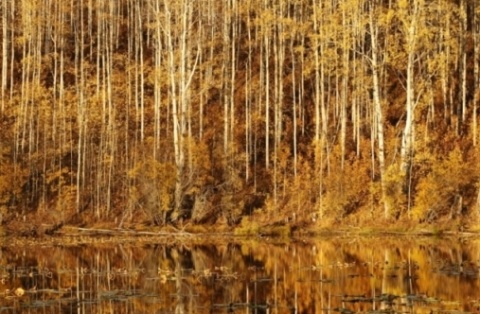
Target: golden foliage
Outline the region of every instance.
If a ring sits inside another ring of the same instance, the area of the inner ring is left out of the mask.
[[[415,202],[412,213],[415,218],[431,222],[440,216],[449,215],[452,219],[460,215],[466,208],[468,201],[476,192],[477,188],[476,186],[479,179],[479,170],[476,160],[467,155],[457,146],[444,157],[432,157],[430,156],[426,159],[419,159],[422,176],[420,176],[419,181],[416,187]]]
[[[375,214],[387,202],[393,219],[412,214],[421,220],[433,220],[431,213],[459,215],[475,205],[478,173],[475,163],[480,153],[471,148],[477,138],[478,77],[474,27],[480,20],[470,1],[421,0],[379,1],[243,1],[151,1],[132,3],[121,0],[91,6],[92,2],[58,1],[23,1],[20,6],[4,5],[0,11],[4,39],[0,47],[0,207],[13,221],[28,213],[52,209],[114,221],[141,213],[158,225],[167,222],[170,211],[196,223],[222,221],[238,225],[244,216],[262,212],[265,219],[301,228],[321,219],[336,221],[355,215]],[[402,146],[412,153],[411,170],[398,169],[407,162]],[[412,145],[400,141],[402,130],[409,126]],[[451,144],[458,143],[458,152]]]
[[[151,158],[148,158],[136,164],[128,173],[128,178],[135,182],[130,190],[129,201],[134,208],[139,208],[147,212],[151,220],[158,224],[165,223],[166,213],[171,209],[173,198],[173,191],[176,179],[174,166],[169,163],[162,163]]]

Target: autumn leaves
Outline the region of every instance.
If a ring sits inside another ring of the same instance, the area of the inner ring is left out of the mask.
[[[439,169],[420,163],[417,153],[442,163],[439,153],[448,150],[440,140],[444,132],[455,139],[461,152],[476,159],[479,64],[478,40],[479,10],[471,1],[424,0],[398,1],[337,0],[289,1],[256,0],[196,1],[179,0],[103,1],[84,0],[73,2],[14,0],[0,4],[1,40],[1,176],[16,184],[0,186],[2,210],[12,214],[32,209],[18,200],[27,199],[39,209],[54,207],[69,213],[88,212],[95,220],[122,221],[146,218],[158,224],[187,218],[198,198],[215,219],[228,216],[233,224],[254,207],[265,207],[278,214],[279,220],[293,215],[307,219],[313,213],[330,219],[369,212],[388,218],[417,211],[427,184],[417,173],[432,173]],[[479,170],[473,169],[466,185],[475,190]],[[241,198],[252,194],[266,203],[254,206]],[[461,196],[467,207],[475,193]]]

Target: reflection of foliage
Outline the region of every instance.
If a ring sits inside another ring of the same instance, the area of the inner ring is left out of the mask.
[[[108,309],[120,312],[126,308],[144,313],[167,312],[178,306],[195,313],[208,313],[213,309],[227,309],[232,306],[240,310],[269,307],[280,312],[295,307],[298,312],[309,313],[320,305],[324,309],[344,308],[356,312],[370,312],[373,305],[390,308],[392,313],[406,312],[411,305],[419,312],[442,309],[472,310],[471,296],[480,288],[478,277],[476,257],[480,248],[478,241],[462,242],[445,240],[433,242],[427,238],[414,241],[407,238],[382,237],[350,239],[328,238],[295,242],[271,243],[267,240],[233,243],[229,240],[217,239],[207,244],[200,240],[172,243],[171,239],[157,239],[154,245],[116,244],[76,247],[25,247],[13,246],[5,249],[0,259],[0,295],[2,305],[40,307],[45,311],[52,310],[61,302],[66,312],[75,308],[79,301],[87,312],[98,313]]]

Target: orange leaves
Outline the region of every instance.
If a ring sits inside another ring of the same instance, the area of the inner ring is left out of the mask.
[[[410,179],[413,204],[420,212],[465,189],[464,202],[468,204],[478,170],[468,172],[464,165],[475,165],[463,157],[463,151],[441,155],[457,141],[462,148],[470,145],[472,137],[468,125],[475,116],[474,105],[478,74],[474,70],[477,51],[473,47],[473,36],[465,26],[477,25],[480,15],[461,6],[469,1],[423,0],[373,1],[362,0],[312,1],[291,0],[283,1],[244,0],[166,1],[35,1],[27,0],[0,12],[2,27],[2,65],[2,116],[12,122],[2,123],[0,135],[0,206],[6,205],[12,193],[26,199],[32,196],[26,192],[29,173],[36,173],[35,197],[51,198],[45,204],[95,204],[88,206],[145,209],[153,216],[170,210],[176,188],[179,208],[183,199],[209,193],[203,200],[217,211],[229,211],[235,223],[244,207],[241,193],[260,193],[263,198],[254,207],[270,206],[287,217],[294,212],[307,220],[310,211],[325,210],[326,216],[340,217],[386,200],[400,213],[407,207],[405,183]],[[398,166],[402,130],[408,124],[411,142],[401,158],[414,157],[411,173],[401,173]],[[378,195],[379,172],[385,172],[385,197]],[[297,209],[310,207],[302,213]]]
[[[477,164],[474,159],[468,157],[457,146],[445,156],[429,156],[430,163],[419,160],[418,169],[424,171],[424,175],[419,177],[415,197],[415,205],[413,209],[413,216],[419,219],[425,219],[425,215],[433,213],[439,216],[450,214],[451,208],[459,197],[467,198],[467,202],[461,206],[469,205],[468,198],[475,194],[476,188],[480,173]]]

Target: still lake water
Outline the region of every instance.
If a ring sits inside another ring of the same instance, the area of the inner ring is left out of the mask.
[[[47,245],[5,247],[0,250],[0,313],[342,313],[449,313],[480,312],[480,239],[474,238],[386,237],[333,237],[283,241],[263,238],[254,240],[224,239],[165,241],[158,243],[132,242],[120,244],[112,242],[94,245]]]

